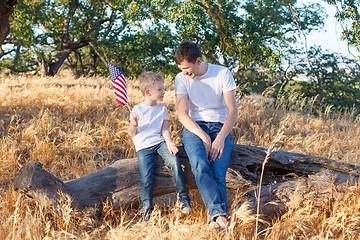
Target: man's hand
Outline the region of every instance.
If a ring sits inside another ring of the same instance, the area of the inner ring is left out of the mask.
[[[205,136],[202,139],[204,145],[208,158],[209,159],[211,158],[209,158],[212,142],[211,144],[211,139],[209,135],[207,135],[204,131]]]
[[[208,158],[210,162],[212,162],[216,160],[217,158],[221,158],[222,154],[223,154],[224,144],[225,139],[218,135],[215,139],[214,142],[212,142],[209,154],[208,153]]]
[[[221,158],[222,154],[223,154],[224,144],[226,138],[231,131],[236,121],[238,114],[237,106],[235,97],[234,90],[224,93],[224,99],[228,114],[224,124],[221,130],[213,142],[212,141],[210,153],[208,156],[210,162],[214,161],[218,158]]]

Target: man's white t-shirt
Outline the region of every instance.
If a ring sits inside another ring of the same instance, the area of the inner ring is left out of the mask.
[[[175,94],[184,94],[188,95],[190,102],[189,111],[189,115],[194,121],[217,122],[225,123],[227,115],[227,111],[224,99],[223,93],[225,93],[236,89],[235,81],[228,68],[218,65],[208,63],[208,68],[205,74],[201,76],[197,76],[193,79],[182,73],[177,74],[175,81]]]
[[[131,113],[131,118],[135,116],[138,118],[138,127],[141,131],[135,135],[132,139],[136,149],[136,151],[153,146],[163,141],[164,141],[161,130],[164,121],[169,119],[167,113],[166,106],[159,104],[152,106],[147,105],[143,103],[139,103],[141,104],[135,105]]]

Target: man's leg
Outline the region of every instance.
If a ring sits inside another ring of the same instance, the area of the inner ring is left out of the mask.
[[[194,174],[197,186],[205,203],[211,220],[217,216],[222,215],[227,215],[226,208],[226,204],[222,201],[217,182],[216,183],[211,165],[207,157],[206,151],[203,143],[201,139],[197,136],[190,132],[184,128],[182,136],[182,140],[191,165],[192,171]]]
[[[226,173],[229,165],[232,148],[232,138],[230,134],[226,137],[223,152],[221,158],[214,160],[216,161],[211,162],[211,168],[213,172],[215,181],[217,182],[217,184],[222,202],[225,203],[226,208],[225,209],[227,213],[228,209],[227,199],[226,178]]]

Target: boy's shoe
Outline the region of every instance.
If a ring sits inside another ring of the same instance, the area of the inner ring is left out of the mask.
[[[190,195],[185,195],[178,198],[178,204],[182,213],[189,214],[192,212],[191,201],[190,197],[188,196]]]
[[[147,223],[150,219],[151,214],[151,210],[147,210],[143,213],[142,213],[141,217],[140,222]]]

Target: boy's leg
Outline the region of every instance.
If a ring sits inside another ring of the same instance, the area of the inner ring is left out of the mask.
[[[153,152],[152,148],[148,148],[137,151],[137,154],[139,166],[140,178],[140,190],[141,210],[142,214],[150,214],[153,209],[153,181],[154,177],[155,163],[157,156],[157,154]]]
[[[178,157],[177,155],[172,155],[167,148],[166,144],[167,143],[163,142],[158,145],[157,151],[162,158],[166,161],[171,171],[176,184],[176,192],[179,197],[190,194],[186,186],[186,182],[185,178],[184,173],[181,166],[181,161]]]
[[[188,196],[189,192],[186,186],[186,182],[185,178],[184,173],[181,166],[181,161],[178,157],[177,155],[172,155],[167,148],[166,144],[167,143],[164,142],[160,143],[157,150],[159,154],[162,158],[166,160],[167,164],[170,168],[176,184],[176,191],[178,199],[178,204],[180,209],[182,213],[188,214],[192,212],[191,201],[190,197]]]
[[[215,179],[211,165],[209,160],[208,160],[206,151],[203,143],[201,139],[197,136],[184,128],[182,135],[182,140],[191,165],[192,171],[194,174],[197,186],[205,203],[211,220],[212,220],[217,216],[223,215],[227,215],[226,203],[222,200],[218,185]],[[201,127],[207,132],[206,126],[198,125]]]

